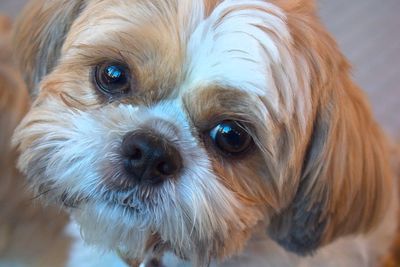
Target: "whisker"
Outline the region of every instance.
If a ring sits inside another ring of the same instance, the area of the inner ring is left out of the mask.
[[[33,201],[45,195],[54,190],[56,189],[54,188],[50,189],[49,189],[40,193],[37,195],[29,199],[28,201]]]

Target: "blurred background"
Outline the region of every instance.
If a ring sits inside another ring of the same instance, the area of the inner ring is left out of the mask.
[[[360,86],[366,91],[372,104],[375,116],[388,133],[400,141],[400,14],[400,0],[318,0],[321,17],[328,28],[335,37],[343,51],[353,64],[353,76]],[[0,13],[15,17],[27,0],[0,0]]]

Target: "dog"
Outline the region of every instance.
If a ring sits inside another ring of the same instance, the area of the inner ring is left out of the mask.
[[[313,0],[162,0],[158,1],[86,0],[34,0],[28,5],[16,25],[14,44],[20,68],[33,100],[32,106],[15,131],[13,142],[19,153],[18,168],[25,175],[33,192],[46,202],[63,207],[79,225],[83,240],[101,250],[117,252],[131,266],[259,266],[282,267],[377,266],[383,262],[396,234],[398,217],[397,178],[388,140],[374,120],[365,97],[350,76],[350,66],[319,20]]]

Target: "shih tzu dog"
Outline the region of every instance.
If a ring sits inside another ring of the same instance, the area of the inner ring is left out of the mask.
[[[263,267],[378,266],[391,244],[397,228],[397,182],[387,142],[374,120],[364,96],[351,79],[347,62],[330,36],[320,24],[313,0],[33,0],[21,16],[15,31],[15,48],[21,69],[34,102],[14,134],[14,143],[20,154],[18,162],[19,170],[26,175],[33,192],[48,202],[62,206],[80,226],[83,239],[101,249],[114,251],[133,266],[238,266]]]

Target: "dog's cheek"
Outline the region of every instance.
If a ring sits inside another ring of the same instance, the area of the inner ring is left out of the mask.
[[[196,175],[191,175],[192,186],[196,190],[192,193],[197,195],[198,199],[206,200],[206,203],[199,201],[192,204],[188,202],[188,206],[193,205],[191,208],[197,215],[197,219],[193,222],[199,232],[195,232],[198,236],[192,234],[197,252],[208,251],[209,256],[223,260],[241,251],[251,235],[256,225],[266,218],[267,209],[265,203],[265,188],[261,177],[255,177],[254,171],[249,171],[252,165],[247,162],[238,163],[235,167],[228,165],[219,164],[220,160],[210,159],[213,172],[209,174],[205,173],[196,181]],[[197,255],[201,257],[205,257],[208,255]]]
[[[43,99],[40,103],[36,102],[31,110],[23,120],[16,130],[14,137],[14,143],[18,148],[21,153],[18,163],[19,169],[28,177],[30,185],[37,191],[39,187],[44,185],[51,186],[49,194],[74,194],[85,190],[89,191],[93,190],[93,185],[95,173],[94,167],[97,163],[99,153],[97,149],[99,141],[85,131],[92,127],[97,128],[90,116],[85,116],[81,113],[68,109],[63,104],[61,100],[53,98],[47,99]]]
[[[48,190],[48,182],[45,174],[49,157],[52,149],[44,144],[40,139],[44,139],[44,134],[46,127],[45,121],[39,121],[43,119],[36,117],[36,110],[32,109],[26,116],[14,132],[13,140],[14,146],[17,146],[20,153],[18,160],[18,169],[28,177],[29,185],[39,192]],[[41,185],[46,184],[46,187]]]

